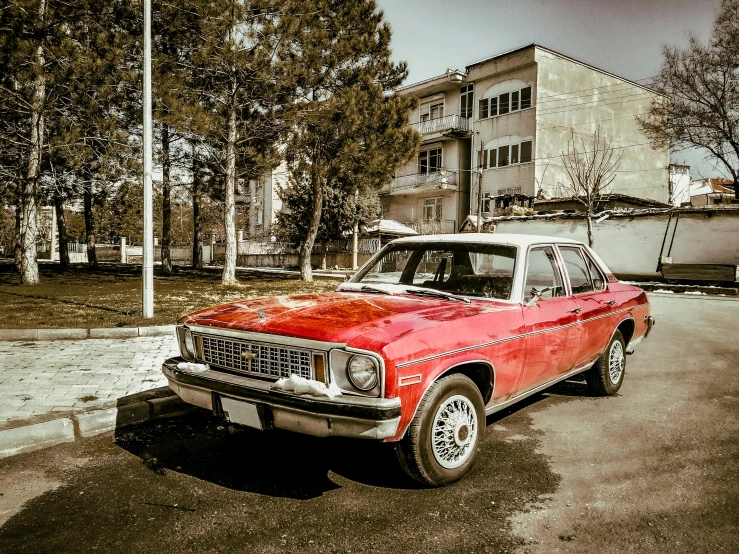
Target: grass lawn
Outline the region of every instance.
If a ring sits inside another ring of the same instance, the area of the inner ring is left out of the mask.
[[[151,320],[141,317],[142,278],[140,265],[102,264],[99,270],[91,270],[85,265],[76,265],[62,272],[57,264],[39,264],[41,283],[35,286],[19,285],[14,265],[0,263],[0,328],[63,328],[130,327],[150,325],[172,324],[182,315],[198,309],[231,301],[269,295],[283,295],[334,290],[340,281],[332,278],[315,279],[312,283],[301,282],[296,276],[238,271],[239,285],[225,287],[220,284],[221,269],[194,270],[175,266],[173,276],[162,276],[160,266],[155,266],[154,288],[155,316]]]

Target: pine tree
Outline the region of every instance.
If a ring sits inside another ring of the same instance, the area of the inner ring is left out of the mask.
[[[305,180],[310,183],[312,204],[305,234],[299,249],[301,278],[312,281],[310,255],[319,231],[326,190],[330,187],[351,185],[351,192],[364,187],[378,188],[391,177],[396,167],[411,157],[417,148],[418,135],[406,126],[408,113],[414,101],[401,98],[391,91],[401,84],[407,74],[406,63],[394,64],[390,58],[390,28],[373,0],[315,0],[299,3],[304,13],[300,22],[302,30],[284,57],[293,65],[299,88],[297,121],[287,151],[295,181]]]

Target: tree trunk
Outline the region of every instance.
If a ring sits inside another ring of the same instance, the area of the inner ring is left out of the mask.
[[[301,279],[305,281],[312,281],[311,253],[318,232],[321,216],[323,196],[323,189],[322,182],[314,165],[311,170],[311,183],[313,194],[313,210],[310,221],[307,234],[299,250],[299,258]]]
[[[594,248],[594,242],[592,222],[592,214],[589,212],[587,212],[587,226],[588,244],[590,248]]]
[[[326,271],[327,267],[327,252],[328,248],[327,241],[322,241],[321,246],[321,269]]]
[[[202,196],[200,181],[197,146],[193,143],[192,164],[192,197],[193,221],[192,267],[195,269],[202,269],[203,265],[203,261],[201,237],[201,229],[200,212]]]
[[[162,222],[161,253],[162,273],[169,276],[172,272],[172,267],[170,250],[171,234],[171,189],[170,170],[171,168],[170,151],[169,127],[165,122],[162,126]]]
[[[92,202],[93,198],[91,186],[85,188],[83,197],[86,238],[88,263],[91,268],[97,269],[99,266],[96,254],[95,246],[96,242],[95,233],[95,226]]]
[[[229,113],[226,164],[225,195],[225,252],[222,279],[222,285],[231,285],[237,283],[235,272],[237,253],[236,231],[235,224],[235,203],[236,169],[237,114],[234,106],[232,106]]]
[[[54,207],[56,215],[58,239],[59,257],[60,267],[67,269],[70,265],[70,260],[68,248],[68,240],[63,201],[62,197],[59,195],[55,195],[54,200]]]
[[[352,270],[358,270],[358,231],[359,227],[358,222],[358,206],[359,190],[355,189],[354,197],[355,205],[355,216],[353,224],[352,235]]]
[[[26,176],[22,183],[20,198],[20,209],[19,242],[20,248],[19,265],[20,283],[25,284],[37,284],[39,280],[38,266],[36,248],[37,222],[37,193],[41,164],[44,130],[44,119],[43,112],[46,95],[44,67],[45,59],[43,39],[39,39],[39,43],[36,49],[35,60],[37,74],[34,83],[34,89],[31,107],[31,130],[28,166]],[[41,0],[39,7],[39,28],[44,28],[46,5],[46,0]]]
[[[18,201],[15,208],[15,222],[14,245],[14,261],[16,269],[19,273],[20,270],[20,260],[21,256],[20,235],[21,210],[20,201]],[[18,187],[19,192],[22,188],[22,182]]]

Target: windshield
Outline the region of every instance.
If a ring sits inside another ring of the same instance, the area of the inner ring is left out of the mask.
[[[516,255],[516,247],[512,246],[492,244],[447,242],[433,243],[405,243],[395,244],[385,249],[377,262],[360,273],[351,281],[355,283],[401,285],[423,287],[460,295],[508,300],[511,296]]]

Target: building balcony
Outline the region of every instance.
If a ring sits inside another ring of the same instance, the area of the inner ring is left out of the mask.
[[[451,193],[458,190],[458,174],[447,172],[443,175],[439,172],[431,172],[433,173],[403,175],[397,177],[390,183],[386,185],[380,190],[380,194],[393,195],[398,195],[415,194],[433,191],[442,193],[447,192]]]
[[[421,235],[444,234],[452,234],[457,233],[457,229],[456,220],[446,220],[443,219],[439,220],[417,221],[407,222],[407,225],[415,230]]]
[[[447,115],[442,117],[423,121],[412,125],[422,136],[423,140],[434,139],[441,137],[456,138],[463,138],[471,135],[470,119],[462,117],[458,115]]]

